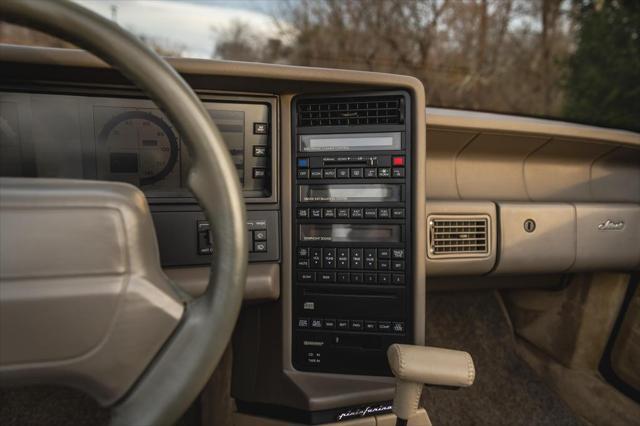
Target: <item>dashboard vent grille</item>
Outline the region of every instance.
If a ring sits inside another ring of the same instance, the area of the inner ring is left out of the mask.
[[[485,216],[473,216],[454,215],[450,216],[430,216],[428,221],[429,225],[429,256],[441,258],[448,257],[486,257],[489,253],[489,219]]]
[[[379,97],[336,98],[320,99],[312,99],[300,101],[297,106],[298,126],[302,127],[321,126],[381,125],[397,125],[404,124],[404,98],[399,96]]]

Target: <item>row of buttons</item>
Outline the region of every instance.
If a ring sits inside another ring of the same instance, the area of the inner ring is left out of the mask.
[[[269,154],[269,150],[268,146],[261,145],[253,146],[253,157],[267,157]],[[267,177],[267,169],[262,167],[257,167],[252,169],[252,175],[254,179],[263,179]],[[268,123],[253,123],[254,134],[267,134],[268,130]]]
[[[297,177],[303,179],[314,179],[357,178],[405,178],[405,168],[390,168],[382,167],[380,168],[330,168],[298,169],[297,173]]]
[[[314,219],[325,218],[378,219],[403,219],[405,216],[405,208],[297,208],[297,218],[310,218]]]
[[[336,319],[317,319],[299,318],[297,322],[297,327],[301,329],[345,330],[372,332],[395,333],[405,333],[405,328],[404,322],[398,321],[377,321]]]
[[[248,229],[247,234],[247,241],[249,248],[249,252],[260,253],[268,251],[267,242],[267,225],[265,220],[252,220],[247,222]],[[204,221],[197,221],[197,235],[198,239],[197,244],[198,255],[209,255],[213,253],[213,247],[211,239],[209,222]]]
[[[323,283],[337,283],[368,284],[393,284],[400,285],[404,284],[405,280],[404,274],[375,273],[322,272],[300,271],[297,274],[297,281],[301,283],[312,283],[316,282]]]
[[[406,268],[404,263],[405,252],[403,248],[395,248],[391,249],[385,248],[337,248],[299,247],[297,251],[297,267],[304,269],[308,268],[315,269],[348,269],[387,270],[402,271]]]

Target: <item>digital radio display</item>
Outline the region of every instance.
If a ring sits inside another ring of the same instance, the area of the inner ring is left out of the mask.
[[[301,203],[316,202],[396,202],[401,201],[401,185],[393,184],[340,184],[336,185],[299,185],[299,199]]]
[[[300,135],[300,152],[306,152],[335,151],[375,151],[400,150],[402,143],[400,132],[393,132],[389,133],[366,133],[315,135]]]
[[[300,226],[299,233],[300,241],[308,242],[319,241],[342,242],[354,242],[358,243],[371,242],[384,242],[386,243],[401,242],[401,225],[386,224],[388,225],[372,224],[304,224]]]

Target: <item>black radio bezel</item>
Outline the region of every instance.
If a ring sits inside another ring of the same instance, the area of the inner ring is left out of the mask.
[[[406,273],[403,302],[404,309],[405,331],[401,337],[393,336],[393,342],[414,344],[414,293],[415,269],[412,258],[413,248],[412,233],[413,215],[415,210],[412,185],[414,169],[413,160],[411,109],[412,102],[408,91],[394,91],[343,93],[329,95],[321,94],[296,96],[292,99],[291,120],[292,141],[291,147],[292,217],[292,274],[291,339],[291,360],[293,368],[300,371],[330,373],[364,375],[391,375],[384,356],[382,361],[378,363],[363,362],[360,366],[348,365],[343,366],[334,365],[329,368],[310,368],[302,361],[300,353],[296,353],[296,340],[299,333],[294,322],[296,317],[296,303],[298,287],[296,280],[296,251],[299,244],[299,223],[326,223],[324,219],[299,219],[296,214],[298,207],[310,207],[306,203],[300,204],[298,198],[298,188],[299,180],[296,174],[299,152],[299,136],[305,134],[383,133],[400,132],[402,136],[401,150],[383,151],[357,151],[357,155],[367,156],[404,155],[406,159],[405,168],[408,172],[402,181],[404,188],[404,201],[393,203],[384,203],[384,207],[405,207],[405,219],[385,219],[383,223],[401,223],[403,238],[401,245],[405,250]],[[303,127],[297,127],[297,105],[300,100],[338,98],[354,98],[388,96],[404,96],[404,125],[366,125]],[[301,243],[306,246],[313,245],[320,247],[376,247],[387,246],[391,248],[399,245],[374,243],[351,243],[319,242],[314,244]],[[364,178],[350,179],[349,183],[401,183],[390,178]],[[352,284],[315,284],[319,287],[341,289],[358,287],[364,290],[371,289],[371,285],[367,286]],[[300,153],[303,157],[320,156],[337,156],[345,153],[334,151]],[[316,207],[353,207],[353,204],[345,203],[325,202],[312,204]],[[324,184],[335,184],[337,179],[305,179],[303,183]],[[366,224],[379,223],[380,219],[364,219],[357,219],[357,223]],[[330,219],[330,223],[353,223],[348,219]],[[362,334],[362,332],[343,331],[348,334]],[[363,208],[375,203],[362,203]],[[387,288],[388,293],[398,289]]]

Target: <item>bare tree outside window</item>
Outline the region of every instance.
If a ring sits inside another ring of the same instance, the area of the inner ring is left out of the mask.
[[[429,105],[456,108],[571,119],[595,124],[640,130],[640,91],[639,2],[608,0],[581,1],[556,0],[303,0],[282,2],[274,18],[283,27],[282,38],[290,42],[263,41],[261,46],[251,34],[251,27],[236,27],[217,45],[214,56],[226,59],[284,63],[307,66],[332,67],[407,74],[417,77],[426,85]],[[620,62],[626,88],[616,88],[617,78],[603,68],[599,77],[587,78],[576,65],[576,53],[582,66],[590,68],[589,59],[607,55],[613,63]],[[592,34],[593,20],[617,19],[617,29],[608,28],[621,36],[618,42],[607,43],[606,27],[588,42],[584,34]],[[598,113],[598,102],[619,90],[627,92],[623,102],[609,103],[612,108],[607,114]],[[591,81],[606,93],[581,95],[575,90],[586,90]]]
[[[246,20],[240,12],[227,22],[208,25],[210,37],[199,37],[212,58],[221,59],[362,70],[413,75],[426,86],[428,105],[433,106],[556,118],[598,125],[640,130],[640,1],[634,0],[283,0],[244,2],[211,0],[197,3],[198,7],[245,7]],[[177,26],[159,36],[145,33],[134,25],[129,28],[160,53],[167,56],[190,56],[191,48],[177,37],[189,28]],[[0,42],[70,47],[64,42],[18,27],[0,23]],[[106,17],[121,21],[126,4],[118,0],[105,0],[100,7],[111,1],[120,5],[104,8]],[[254,23],[257,11],[270,18],[274,30],[267,34]],[[186,4],[167,0],[164,4],[182,5]]]

